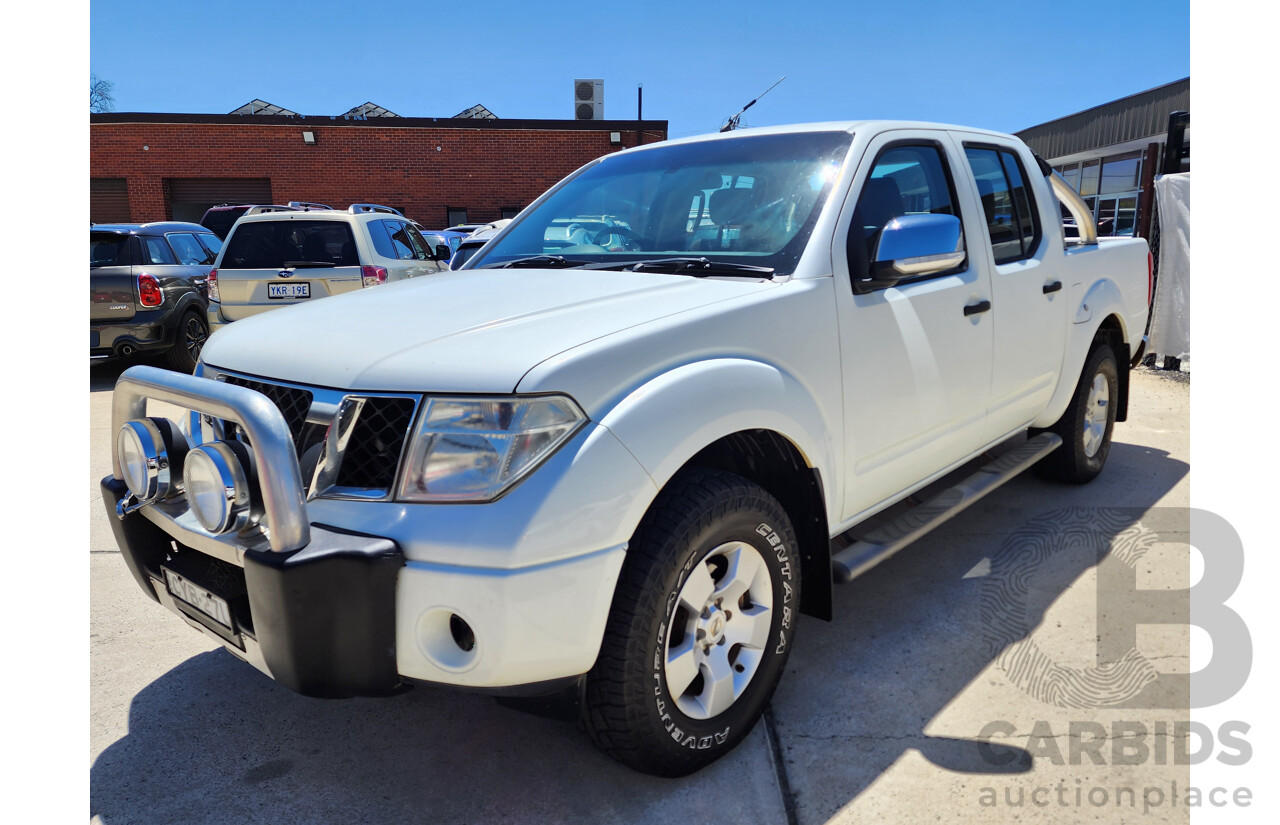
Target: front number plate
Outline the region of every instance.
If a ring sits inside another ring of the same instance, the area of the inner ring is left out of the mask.
[[[169,592],[176,598],[188,604],[228,628],[232,626],[228,603],[223,599],[196,585],[170,570],[162,567]]]
[[[268,283],[268,298],[273,299],[305,299],[310,297],[310,282],[292,282],[290,283]]]

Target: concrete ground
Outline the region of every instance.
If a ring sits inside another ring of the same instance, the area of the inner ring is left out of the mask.
[[[1108,467],[1092,485],[1063,487],[1026,474],[917,544],[835,593],[836,622],[802,619],[796,646],[768,717],[735,752],[692,778],[663,780],[636,774],[599,755],[573,725],[507,709],[484,697],[421,686],[397,698],[330,701],[295,696],[214,645],[139,592],[115,548],[97,482],[110,471],[110,389],[120,368],[105,365],[92,368],[90,484],[91,646],[91,817],[97,823],[236,823],[709,822],[845,823],[858,822],[1129,822],[1147,811],[1144,822],[1187,822],[1188,767],[1174,764],[1175,722],[1188,719],[1184,674],[1191,670],[1186,625],[1161,625],[1118,585],[1176,592],[1191,584],[1186,542],[1189,495],[1189,386],[1144,370],[1134,372],[1130,421],[1117,425]],[[1163,608],[1175,621],[1185,599],[1174,596]],[[1122,630],[1142,620],[1126,646]]]

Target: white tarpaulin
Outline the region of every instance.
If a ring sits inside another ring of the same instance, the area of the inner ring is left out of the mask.
[[[1190,358],[1190,172],[1160,176],[1154,181],[1160,233],[1157,267],[1157,277],[1147,351],[1186,360]]]

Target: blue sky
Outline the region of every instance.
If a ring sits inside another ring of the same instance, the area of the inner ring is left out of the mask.
[[[637,85],[643,83],[645,117],[668,120],[671,137],[710,132],[781,76],[788,78],[744,115],[743,126],[829,120],[902,117],[1014,131],[1190,75],[1190,6],[1136,0],[1132,2],[1019,3],[1013,2],[664,2],[449,3],[266,2],[172,3],[162,11],[153,3],[100,0],[90,6],[90,70],[115,84],[116,111],[225,113],[257,97],[306,115],[338,114],[369,99],[403,116],[447,117],[480,102],[503,118],[572,118],[572,79],[604,78],[606,118],[635,118]]]

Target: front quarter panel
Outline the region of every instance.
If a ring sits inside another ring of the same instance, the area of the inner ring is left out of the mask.
[[[632,453],[661,489],[688,460],[709,444],[733,433],[755,429],[773,430],[789,440],[800,452],[809,466],[818,470],[825,482],[828,513],[832,508],[837,491],[833,442],[816,403],[797,379],[773,364],[735,358],[723,358],[692,363],[663,374],[641,386],[605,415],[602,422]]]

